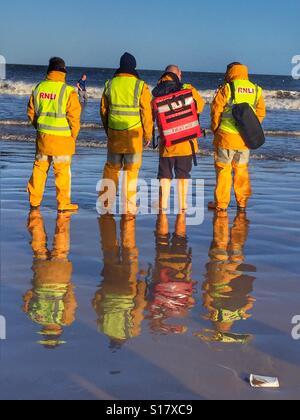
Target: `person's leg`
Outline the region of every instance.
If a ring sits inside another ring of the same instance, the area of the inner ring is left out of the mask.
[[[123,162],[123,155],[114,153],[108,152],[106,164],[104,168],[102,184],[101,189],[99,192],[99,198],[103,209],[106,213],[110,213],[115,203],[118,189],[120,173],[122,168]]]
[[[31,210],[29,214],[28,221],[28,230],[32,237],[31,246],[34,254],[34,258],[38,260],[47,260],[49,253],[47,243],[47,236],[44,223],[44,220],[40,211],[41,210]]]
[[[248,238],[249,230],[249,226],[250,222],[247,218],[247,214],[239,212],[238,213],[234,221],[233,226],[231,230],[231,238],[229,248],[231,255],[231,260],[237,262],[243,262],[245,259],[244,252],[244,248]]]
[[[123,190],[124,206],[123,211],[124,209],[124,214],[128,214],[135,215],[137,212],[137,187],[139,174],[142,164],[142,154],[124,154],[124,177]]]
[[[171,187],[171,185],[173,178],[173,171],[175,163],[175,158],[160,157],[159,164],[158,178],[160,181],[160,200],[159,207],[161,212],[166,213],[168,212]]]
[[[56,223],[56,227],[53,242],[53,247],[51,255],[52,259],[56,259],[63,260],[67,261],[70,250],[70,225],[72,214],[70,213],[58,213]],[[65,266],[66,269],[62,271],[66,274],[69,274],[71,269],[71,264]]]
[[[236,152],[233,162],[234,176],[234,188],[238,207],[241,209],[246,209],[248,202],[249,198],[252,196],[252,192],[250,176],[249,170],[250,150],[245,150],[247,151]]]
[[[82,105],[84,102],[84,92],[82,91],[78,91],[79,101]]]
[[[188,156],[186,157],[177,157],[175,160],[175,175],[178,182],[178,198],[179,212],[186,212],[188,207],[187,202],[187,198],[189,185],[189,181],[191,178],[191,173],[193,165],[193,156]]]
[[[53,159],[53,165],[55,177],[56,190],[58,210],[61,211],[77,211],[79,206],[75,204],[71,204],[71,168],[72,156],[54,156]]]
[[[229,238],[229,218],[228,213],[216,213],[213,224],[214,232],[212,244],[210,249],[209,256],[213,259],[219,261],[227,261],[229,257],[228,252]]]
[[[45,155],[37,154],[33,169],[33,172],[30,180],[27,186],[27,191],[29,194],[29,199],[31,207],[39,207],[43,199],[46,181],[48,176],[48,172],[50,167],[51,162],[51,158]]]
[[[229,206],[231,198],[232,178],[232,161],[235,153],[234,151],[218,148],[215,154],[216,181],[215,198],[215,205],[217,210],[227,210]]]
[[[175,229],[175,234],[180,237],[186,237],[186,214],[184,213],[180,213],[177,215]]]

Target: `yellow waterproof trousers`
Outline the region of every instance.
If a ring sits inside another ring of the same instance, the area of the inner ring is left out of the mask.
[[[123,212],[136,214],[137,188],[139,173],[142,163],[142,154],[118,154],[109,152],[104,170],[103,179],[104,181],[108,180],[113,181],[115,188],[115,193],[118,190],[120,174],[122,169],[124,171],[123,194]],[[107,193],[107,188],[102,188],[100,196],[104,197],[103,193]],[[110,200],[112,205],[116,197],[114,193],[114,197]],[[103,204],[106,209],[107,203],[105,199]]]
[[[64,208],[71,203],[71,168],[72,156],[50,156],[39,154],[37,154],[33,169],[32,175],[27,187],[27,189],[31,206],[36,207],[40,206],[43,199],[44,192],[49,170],[52,162],[55,176],[56,189],[58,206],[59,210]]]
[[[252,194],[251,183],[249,169],[250,150],[240,151],[229,150],[218,148],[215,153],[216,181],[217,181],[215,193],[215,200],[217,208],[223,209],[227,209],[231,200],[232,178],[232,170],[234,173],[234,188],[236,199],[238,206],[243,208],[247,207],[248,201]]]

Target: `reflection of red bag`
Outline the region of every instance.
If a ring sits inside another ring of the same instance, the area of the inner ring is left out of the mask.
[[[155,288],[155,293],[161,294],[167,297],[169,297],[179,299],[184,299],[191,295],[193,292],[193,285],[190,281],[190,283],[184,282],[171,282],[167,283],[161,283],[156,285]]]
[[[193,95],[191,90],[185,89],[166,96],[155,98],[153,101],[153,108],[159,130],[162,143],[167,147],[188,141],[191,141],[201,137],[202,133],[197,112],[197,109]]]

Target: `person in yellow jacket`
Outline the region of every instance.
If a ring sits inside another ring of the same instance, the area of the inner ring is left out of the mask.
[[[99,220],[99,224],[104,265],[102,274],[103,280],[100,288],[96,293],[92,303],[93,307],[97,314],[98,318],[98,329],[110,339],[110,349],[117,350],[130,339],[137,337],[141,334],[141,325],[144,318],[144,313],[146,306],[146,294],[147,286],[146,279],[147,273],[139,269],[139,251],[136,244],[136,221],[134,216],[123,215],[120,223],[121,233],[121,237],[119,242],[117,235],[117,227],[115,219],[112,215],[103,215]]]
[[[193,150],[189,141],[168,147],[160,143],[160,157],[158,178],[161,184],[161,199],[160,208],[165,212],[168,210],[171,185],[175,171],[175,176],[178,181],[179,209],[181,211],[187,210],[187,204],[186,200],[188,191],[188,181],[191,177],[191,173],[193,164],[193,152],[197,154],[199,150],[198,139],[193,139]],[[192,91],[193,97],[197,106],[197,111],[199,115],[203,112],[205,106],[205,102],[195,87],[190,84],[182,84],[182,72],[177,65],[169,65],[166,69],[157,86],[152,92],[154,97],[164,96],[182,89],[187,89]]]
[[[248,201],[252,194],[251,184],[249,170],[250,151],[240,134],[232,116],[232,96],[231,85],[235,89],[236,103],[249,103],[255,112],[261,123],[266,115],[266,108],[262,88],[256,85],[249,80],[248,67],[239,63],[233,63],[228,66],[225,78],[225,83],[217,92],[212,104],[211,110],[212,128],[214,135],[216,178],[217,178],[214,202],[209,203],[209,208],[218,211],[227,211],[231,199],[232,177],[232,170],[234,173],[234,188],[238,207],[241,212],[246,210]]]
[[[49,60],[49,64],[47,78],[35,87],[28,104],[28,117],[31,122],[37,131],[36,150],[36,157],[32,175],[27,188],[29,195],[30,204],[33,209],[40,207],[42,202],[49,169],[52,163],[54,171],[57,195],[58,211],[77,211],[79,206],[71,203],[71,165],[72,157],[75,153],[75,143],[80,130],[80,124],[81,108],[77,94],[74,88],[66,84],[66,74],[67,72],[65,62],[61,58],[55,57]]]
[[[214,235],[209,254],[210,260],[207,266],[206,278],[203,287],[203,305],[209,313],[203,318],[212,322],[213,330],[207,329],[202,333],[193,334],[205,341],[246,344],[251,339],[251,335],[247,334],[237,334],[232,332],[233,327],[237,322],[244,321],[252,317],[249,312],[253,309],[255,300],[251,295],[255,278],[252,274],[256,272],[256,267],[245,263],[245,253],[244,249],[248,238],[249,228],[249,222],[246,213],[238,212],[231,229],[229,226],[229,219],[228,214],[219,212],[215,215],[213,224],[214,230]]]
[[[152,292],[152,297],[148,306],[150,325],[151,330],[155,333],[164,334],[185,334],[188,329],[184,322],[192,308],[195,306],[195,300],[193,296],[195,283],[192,278],[192,251],[189,247],[186,231],[186,215],[181,213],[177,215],[175,231],[171,237],[170,233],[168,216],[161,212],[158,216],[155,234],[156,244],[156,257],[155,268],[153,274],[153,282],[151,286]],[[174,323],[174,319],[180,321]]]
[[[70,229],[71,213],[63,214],[59,212],[56,222],[56,227],[52,250],[48,249],[47,242],[47,235],[45,229],[44,221],[40,210],[31,210],[28,220],[28,229],[32,239],[31,244],[34,256],[32,269],[34,274],[32,283],[34,287],[24,295],[24,311],[32,321],[43,328],[39,334],[43,337],[39,343],[47,348],[55,348],[66,343],[61,338],[64,327],[71,326],[75,320],[77,305],[72,278],[72,263],[68,258],[70,247]]]
[[[124,201],[124,213],[136,214],[136,194],[139,172],[142,164],[143,142],[145,146],[149,146],[153,133],[153,125],[151,103],[151,93],[146,83],[140,79],[136,69],[137,64],[135,57],[126,52],[122,57],[120,63],[120,67],[116,72],[114,77],[106,83],[101,103],[101,117],[108,139],[108,153],[107,162],[104,170],[103,179],[112,181],[117,191],[121,169],[123,169],[126,175],[125,177],[124,190],[125,194]],[[108,189],[103,187],[103,189],[100,193],[100,202],[102,196],[102,206],[109,212],[113,204],[115,197],[115,190],[111,198],[111,205],[109,205],[104,193]]]

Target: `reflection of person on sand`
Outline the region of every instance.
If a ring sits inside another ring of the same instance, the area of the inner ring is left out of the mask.
[[[148,317],[151,321],[151,330],[156,333],[169,334],[183,334],[187,332],[187,327],[183,325],[168,324],[167,321],[173,318],[178,319],[182,319],[186,318],[190,309],[195,305],[195,301],[193,297],[193,291],[194,283],[192,279],[192,253],[188,246],[188,242],[186,234],[186,217],[183,213],[177,216],[175,232],[171,238],[169,232],[169,224],[167,215],[161,213],[158,217],[156,233],[156,262],[153,276],[152,297],[151,302],[148,307],[149,313]]]
[[[32,270],[34,274],[33,281],[33,288],[24,295],[24,311],[32,321],[42,326],[41,334],[43,337],[39,343],[48,348],[55,348],[65,343],[59,339],[63,332],[63,328],[70,325],[74,322],[77,305],[74,289],[72,282],[72,264],[68,259],[70,247],[70,226],[71,214],[58,214],[56,224],[56,228],[52,251],[49,251],[47,245],[47,236],[42,215],[38,209],[30,212],[28,223],[28,229],[32,237],[32,247],[34,254],[34,258]]]
[[[253,307],[255,300],[250,295],[253,289],[253,283],[256,278],[245,273],[255,273],[257,268],[245,264],[244,247],[247,240],[249,227],[249,222],[245,213],[238,213],[234,221],[231,233],[229,230],[229,218],[227,214],[216,214],[214,221],[214,237],[211,248],[209,253],[210,261],[207,265],[207,269],[206,280],[203,285],[204,295],[203,293],[204,306],[208,311],[208,315],[204,318],[212,322],[214,329],[213,331],[208,330],[204,331],[209,335],[201,334],[194,334],[206,341],[212,341],[227,343],[239,343],[246,344],[252,337],[246,334],[235,334],[231,332],[236,321],[248,320],[251,316],[249,312]]]
[[[93,301],[93,305],[98,317],[98,325],[99,331],[106,335],[110,340],[111,349],[118,349],[129,339],[140,336],[141,330],[141,324],[144,318],[144,312],[146,305],[146,291],[147,287],[146,280],[147,273],[143,272],[139,270],[139,253],[136,243],[136,222],[134,216],[124,216],[121,220],[121,235],[120,244],[117,238],[117,226],[114,217],[106,214],[99,219],[99,223],[104,262],[104,266],[102,274],[103,280],[100,288],[97,292]]]

